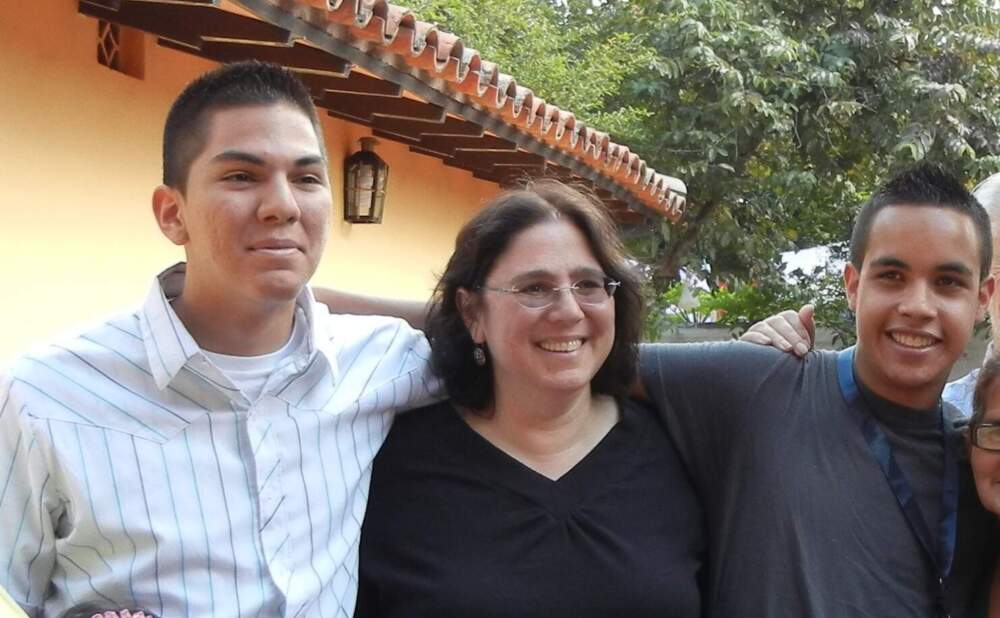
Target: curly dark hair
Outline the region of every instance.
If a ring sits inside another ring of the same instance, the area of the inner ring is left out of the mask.
[[[615,225],[603,205],[594,195],[552,179],[529,181],[523,187],[507,191],[493,199],[462,228],[457,237],[454,251],[438,283],[425,329],[432,346],[432,365],[435,372],[441,378],[453,403],[478,412],[484,412],[493,403],[494,389],[491,363],[479,367],[473,360],[474,343],[463,319],[458,300],[459,290],[473,291],[484,284],[496,262],[519,233],[535,225],[560,219],[569,222],[583,233],[594,256],[607,276],[622,283],[615,295],[615,338],[609,355],[591,382],[592,392],[613,395],[625,394],[634,376],[643,305],[638,278],[628,262]]]

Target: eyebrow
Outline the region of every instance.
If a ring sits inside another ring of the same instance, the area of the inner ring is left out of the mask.
[[[520,273],[514,276],[512,280],[518,280],[536,277],[551,277],[555,275],[552,271],[541,269],[535,269]],[[570,270],[570,276],[575,277],[589,275],[594,275],[605,276],[604,270],[587,267],[582,267]]]
[[[972,276],[973,272],[968,266],[961,262],[952,261],[942,263],[936,266],[934,271],[941,272],[947,272],[961,274],[967,276]],[[910,270],[909,265],[901,259],[891,256],[884,256],[876,259],[872,261],[871,266],[876,267],[890,267],[899,268],[903,270]]]
[[[960,262],[947,262],[937,266],[936,270],[942,272],[951,272],[968,276],[972,276],[973,274],[972,270],[966,265]]]
[[[212,162],[233,161],[237,161],[262,166],[266,164],[265,160],[258,156],[245,151],[231,150],[226,150],[212,157]],[[323,158],[319,155],[307,155],[294,160],[294,167],[305,167],[323,163]]]
[[[876,267],[892,267],[909,270],[909,265],[901,259],[890,256],[885,256],[872,260],[871,266]]]

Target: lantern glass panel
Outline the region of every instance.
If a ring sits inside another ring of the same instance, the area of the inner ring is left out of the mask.
[[[380,223],[384,206],[388,167],[373,151],[363,150],[352,155],[345,163],[345,219],[357,223]]]

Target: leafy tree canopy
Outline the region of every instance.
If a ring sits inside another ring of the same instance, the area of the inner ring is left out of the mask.
[[[657,169],[684,179],[690,190],[686,212],[678,223],[663,222],[652,236],[633,238],[633,249],[652,264],[660,290],[684,268],[715,285],[755,284],[764,287],[780,282],[779,252],[847,240],[854,212],[878,182],[899,167],[924,159],[938,162],[974,180],[1000,169],[1000,3],[996,0],[640,0],[419,0],[410,3],[423,15],[455,31],[526,86],[632,147]]]

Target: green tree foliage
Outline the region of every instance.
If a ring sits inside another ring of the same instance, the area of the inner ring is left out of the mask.
[[[672,0],[629,3],[634,19],[657,52],[651,71],[626,85],[622,100],[642,100],[654,114],[646,119],[636,141],[657,167],[676,173],[688,182],[690,207],[679,224],[664,225],[660,275],[673,278],[682,266],[721,281],[774,278],[779,251],[846,240],[853,212],[876,183],[895,168],[919,160],[932,159],[971,176],[1000,168],[1000,13],[991,0],[758,2],[739,0]]]
[[[688,207],[678,223],[662,222],[653,234],[631,240],[633,250],[650,264],[655,289],[664,289],[684,269],[715,285],[735,290],[748,283],[775,299],[788,299],[794,291],[780,274],[780,251],[846,241],[854,213],[878,181],[900,167],[919,160],[936,161],[975,180],[1000,168],[1000,2],[994,0],[598,0],[418,0],[412,4],[423,15],[444,24],[544,98],[568,109],[636,150],[656,169],[682,178],[689,187]]]
[[[586,2],[552,3],[542,0],[415,0],[408,3],[421,17],[459,35],[486,58],[498,64],[503,72],[513,75],[519,83],[530,88],[538,95],[565,109],[571,110],[583,120],[605,131],[636,130],[642,117],[649,115],[645,110],[616,104],[625,83],[638,77],[655,59],[654,51],[644,43],[640,32],[607,29]]]

